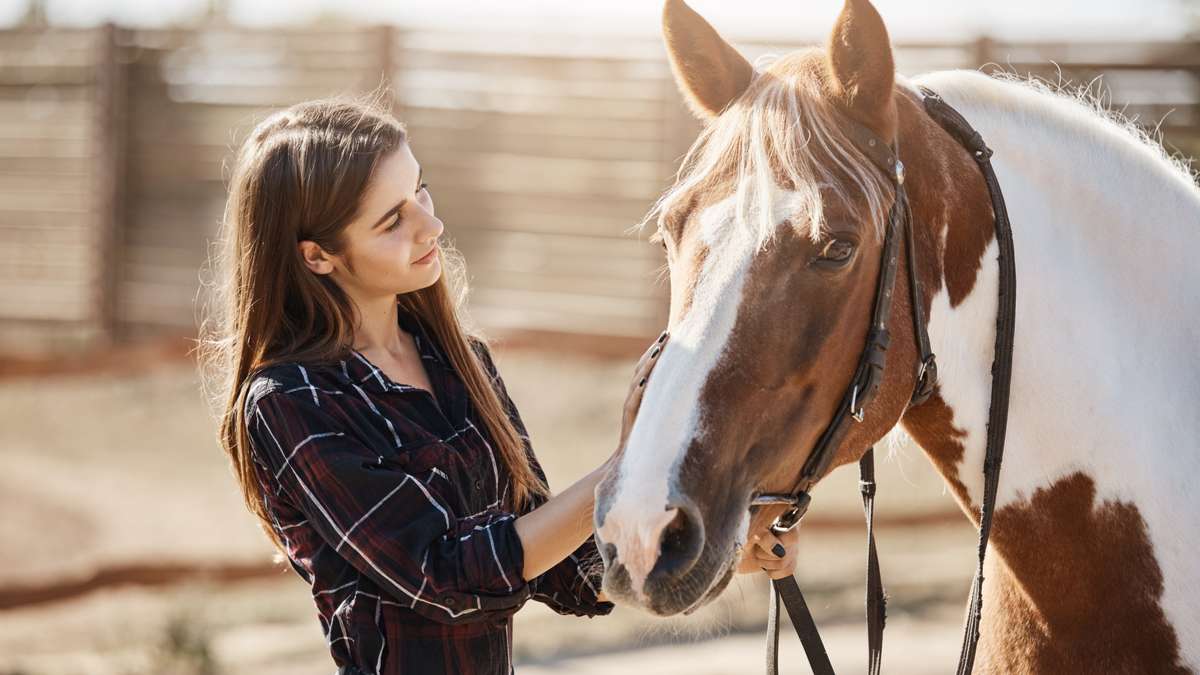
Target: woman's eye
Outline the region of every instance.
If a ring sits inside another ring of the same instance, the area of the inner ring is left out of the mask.
[[[848,261],[853,254],[855,249],[855,244],[850,241],[842,239],[833,239],[827,243],[819,256],[819,260],[837,263]]]
[[[400,224],[403,218],[398,214],[396,218],[390,225],[385,228],[386,231],[391,231],[397,228]]]

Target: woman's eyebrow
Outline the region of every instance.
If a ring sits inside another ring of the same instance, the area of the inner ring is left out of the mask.
[[[409,199],[406,197],[387,211],[370,227],[372,231],[384,223],[388,218],[401,210]],[[423,167],[419,167],[417,182],[416,186],[413,191],[415,194],[420,188],[421,182],[423,178]]]

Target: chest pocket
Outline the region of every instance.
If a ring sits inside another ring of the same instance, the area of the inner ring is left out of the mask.
[[[376,466],[404,471],[428,486],[443,489],[452,488],[461,472],[461,457],[454,447],[428,431],[409,428],[401,439],[402,446],[398,449],[393,447],[395,443],[389,443],[387,449],[382,451],[376,462]]]

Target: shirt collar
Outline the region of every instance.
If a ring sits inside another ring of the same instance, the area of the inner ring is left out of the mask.
[[[419,318],[398,306],[397,311],[397,322],[399,327],[413,336],[415,345],[424,363],[432,362],[437,366],[425,368],[436,393],[445,385],[446,375],[455,375],[453,368],[434,339]],[[356,384],[367,390],[381,393],[392,391],[402,391],[415,389],[409,385],[395,382],[358,350],[351,348],[349,356],[334,365],[338,375],[345,385]]]

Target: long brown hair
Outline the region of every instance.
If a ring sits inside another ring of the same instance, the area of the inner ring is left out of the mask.
[[[204,390],[219,424],[219,442],[228,456],[248,509],[280,552],[287,553],[272,526],[255,472],[245,417],[246,384],[256,370],[282,362],[332,363],[350,357],[356,313],[352,300],[326,275],[313,274],[303,263],[296,242],[309,239],[334,255],[344,251],[344,229],[356,216],[373,171],[381,159],[408,142],[406,128],[379,101],[382,96],[341,96],[302,102],[272,114],[255,126],[237,153],[216,248],[210,252],[198,351]],[[443,274],[433,286],[397,296],[400,310],[412,313],[433,333],[462,380],[494,446],[513,478],[507,507],[517,510],[548,490],[532,468],[522,442],[464,327],[466,286],[461,257],[448,243],[442,242]]]

